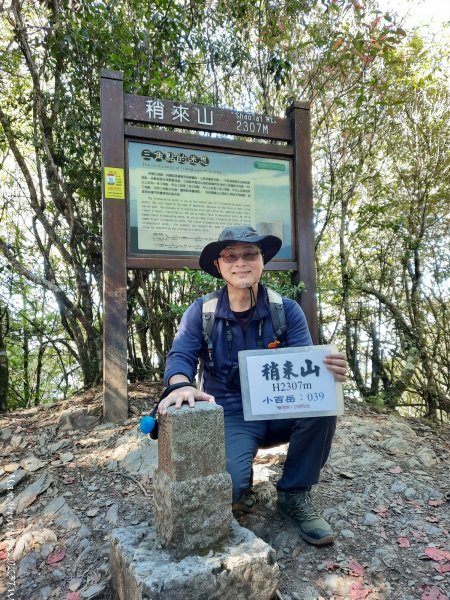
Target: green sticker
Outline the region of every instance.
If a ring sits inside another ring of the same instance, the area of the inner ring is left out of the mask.
[[[254,167],[258,169],[265,169],[270,170],[285,171],[285,165],[283,164],[264,161],[254,161]]]

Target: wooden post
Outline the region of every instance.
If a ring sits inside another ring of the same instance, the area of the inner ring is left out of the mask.
[[[313,221],[312,182],[312,172],[310,130],[310,116],[309,107],[307,103],[294,102],[288,109],[286,115],[291,118],[294,150],[294,179],[295,221],[298,268],[298,272],[294,274],[294,284],[303,281],[305,285],[305,290],[301,295],[300,303],[307,319],[314,344],[318,344],[319,337],[318,326],[315,263],[314,228]]]
[[[106,421],[115,422],[126,420],[128,416],[127,371],[127,288],[126,265],[126,213],[125,190],[123,79],[121,72],[102,70],[101,77],[101,131],[103,210],[103,383],[103,414]]]

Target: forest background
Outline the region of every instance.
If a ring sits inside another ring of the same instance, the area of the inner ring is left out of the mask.
[[[101,67],[123,72],[126,92],[282,116],[292,100],[308,101],[311,105],[316,259],[321,343],[335,342],[346,352],[352,371],[348,390],[371,402],[437,420],[446,420],[450,411],[450,197],[450,25],[435,33],[407,28],[395,14],[380,9],[376,1],[322,0],[12,0],[0,2],[0,226],[0,411],[52,402],[99,383],[102,376],[102,277],[99,79]],[[191,300],[214,287],[215,281],[199,272],[130,271],[128,275],[129,371],[131,380],[157,380],[182,312]],[[299,291],[285,274],[265,275],[267,282],[294,298]]]

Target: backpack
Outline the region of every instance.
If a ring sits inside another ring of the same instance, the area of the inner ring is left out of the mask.
[[[202,331],[203,339],[206,345],[206,353],[207,357],[204,362],[207,364],[209,370],[213,372],[214,366],[213,345],[211,340],[215,319],[215,314],[218,302],[218,297],[219,293],[217,290],[202,297]],[[275,348],[285,344],[287,336],[287,326],[285,313],[281,294],[270,288],[266,288],[268,293],[268,297],[271,317],[275,341],[268,346]]]

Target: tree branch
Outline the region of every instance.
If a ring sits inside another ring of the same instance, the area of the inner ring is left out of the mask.
[[[28,280],[52,292],[58,300],[74,317],[78,319],[83,326],[87,334],[94,335],[95,333],[91,325],[86,319],[84,315],[80,309],[76,307],[61,288],[55,283],[34,273],[21,264],[16,258],[6,242],[0,237],[0,250],[9,261],[16,271],[22,275]]]

